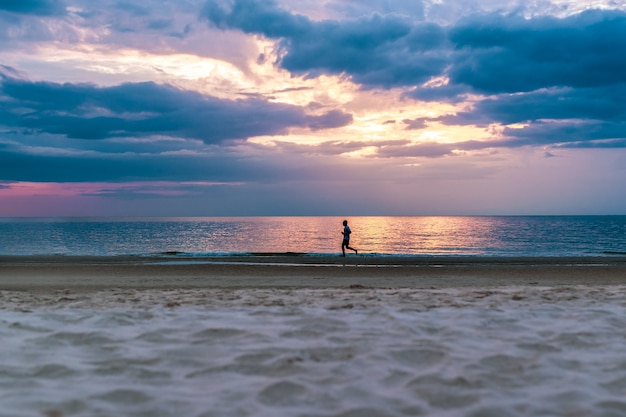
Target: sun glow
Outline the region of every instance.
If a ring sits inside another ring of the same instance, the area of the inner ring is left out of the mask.
[[[232,64],[221,60],[196,56],[188,54],[154,54],[133,49],[123,49],[112,51],[83,45],[80,50],[71,50],[54,48],[49,46],[40,48],[39,55],[49,63],[54,63],[105,76],[114,76],[117,84],[124,79],[128,82],[150,80],[160,82],[165,82],[185,87],[193,87],[193,89],[210,91],[212,95],[226,94],[232,95],[232,91],[246,90],[254,87],[254,83],[238,68]]]
[[[254,48],[258,50],[262,58],[250,59],[244,68],[226,61],[182,53],[159,54],[128,48],[114,51],[86,43],[75,49],[64,49],[57,44],[41,48],[38,55],[49,62],[76,68],[92,74],[98,74],[100,80],[115,79],[118,85],[121,79],[128,82],[149,80],[167,83],[223,99],[233,99],[257,95],[271,102],[282,103],[306,108],[309,115],[321,115],[331,110],[340,110],[352,114],[354,122],[344,127],[314,132],[305,128],[291,128],[288,136],[279,139],[298,144],[315,145],[330,141],[352,142],[407,140],[414,142],[427,142],[452,143],[489,137],[497,133],[474,127],[447,126],[431,120],[445,114],[453,114],[461,109],[456,105],[440,103],[424,103],[408,99],[397,100],[405,93],[403,89],[381,90],[364,90],[348,78],[335,75],[325,75],[314,78],[295,77],[288,72],[276,67],[274,43],[259,38],[254,40]],[[375,147],[365,146],[343,155],[358,156],[369,156],[375,153]],[[267,145],[274,142],[277,137],[265,138],[250,138],[251,142]]]

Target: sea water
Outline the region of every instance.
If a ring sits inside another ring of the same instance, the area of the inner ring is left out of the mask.
[[[323,254],[337,254],[340,250],[343,217],[240,217],[232,218],[0,218],[0,255],[171,255],[180,254],[196,256],[220,254],[228,255],[247,253],[284,253],[289,252],[313,256]],[[352,246],[358,248],[361,255],[460,255],[483,256],[599,256],[626,253],[626,216],[560,216],[390,217],[347,217],[352,230]]]

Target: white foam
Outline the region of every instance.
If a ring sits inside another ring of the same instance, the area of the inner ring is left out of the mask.
[[[623,330],[626,326],[626,287],[533,288],[500,289],[414,290],[347,289],[319,290],[207,290],[147,291],[117,290],[91,294],[59,293],[47,296],[1,291],[0,334],[3,353],[0,357],[0,389],[3,414],[14,416],[86,416],[109,415],[142,416],[394,416],[415,415],[462,416],[626,415],[626,361]]]

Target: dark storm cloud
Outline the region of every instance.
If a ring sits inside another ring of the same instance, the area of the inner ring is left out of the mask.
[[[65,13],[65,9],[62,2],[58,0],[0,0],[0,11],[2,10],[10,12],[22,14],[43,15],[60,15]]]
[[[4,103],[0,115],[0,124],[10,129],[22,129],[26,132],[47,133],[82,139],[102,139],[114,137],[143,137],[161,135],[201,140],[207,143],[220,143],[230,140],[245,139],[255,136],[284,134],[289,127],[307,127],[315,130],[344,126],[352,121],[351,115],[338,111],[331,111],[321,115],[308,115],[301,107],[272,103],[260,99],[224,100],[149,82],[128,84],[111,87],[99,87],[87,84],[60,84],[44,82],[30,82],[0,74],[0,100]]]
[[[270,38],[279,39],[280,57],[277,64],[295,74],[309,76],[324,74],[347,74],[366,87],[393,87],[419,84],[442,72],[447,62],[441,46],[445,41],[444,29],[434,24],[413,21],[397,15],[374,15],[350,21],[313,21],[304,16],[291,14],[279,8],[274,1],[258,0],[236,0],[231,3],[210,1],[206,4],[203,14],[215,26],[225,29],[237,29],[247,33],[260,34]]]

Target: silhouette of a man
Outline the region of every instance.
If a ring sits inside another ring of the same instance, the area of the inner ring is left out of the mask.
[[[357,249],[350,247],[350,240],[351,230],[346,219],[345,221],[344,219],[343,224],[344,228],[342,232],[343,236],[342,247],[341,245],[343,257],[345,257],[345,250],[346,248],[352,250],[353,250],[357,255],[358,253]]]

